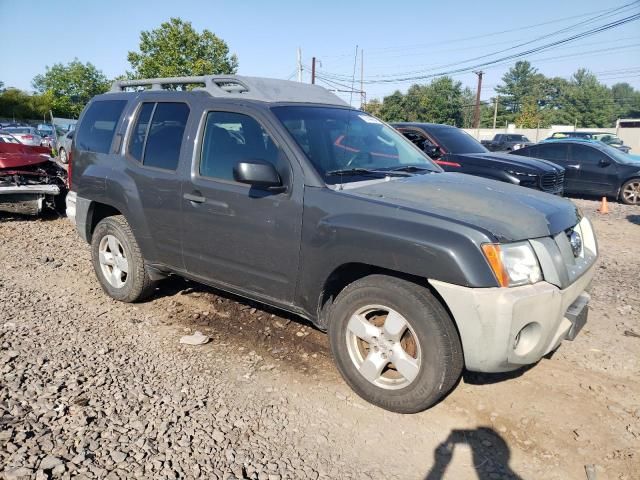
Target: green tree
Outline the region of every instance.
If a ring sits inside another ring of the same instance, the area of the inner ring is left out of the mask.
[[[404,106],[404,95],[398,90],[391,95],[384,97],[379,113],[380,114],[380,118],[388,122],[406,121],[406,114]]]
[[[519,128],[536,128],[539,124],[540,126],[541,116],[539,112],[537,104],[533,100],[529,100],[523,107],[518,115],[515,120],[516,126]]]
[[[541,74],[527,61],[518,61],[515,65],[506,72],[502,78],[503,84],[497,86],[495,90],[503,100],[506,109],[514,113],[520,112],[524,105],[533,99],[537,105],[545,98],[545,77]]]
[[[614,106],[612,93],[610,89],[604,85],[600,83],[594,75],[585,69],[579,69],[570,79],[568,88],[560,100],[568,118],[573,120],[578,127],[607,127],[612,125],[612,120],[614,116]]]
[[[18,89],[12,88],[4,89],[0,94],[0,117],[23,120],[34,119],[41,119],[51,108],[52,100],[51,96],[47,94],[39,95],[31,95]]]
[[[614,105],[614,121],[618,118],[636,118],[640,117],[640,92],[635,90],[632,86],[625,82],[626,83],[617,83],[612,86],[611,89]]]
[[[77,118],[86,104],[93,96],[103,93],[108,90],[110,83],[105,75],[91,63],[83,63],[76,59],[66,65],[61,63],[55,64],[51,67],[46,66],[46,73],[38,75],[33,79],[32,84],[37,91],[43,94],[47,93],[52,101],[52,108],[54,115]]]
[[[168,22],[162,23],[159,28],[149,31],[142,31],[140,35],[139,52],[129,51],[127,58],[133,70],[130,76],[137,78],[149,78],[183,76],[195,76],[211,74],[232,74],[237,71],[238,60],[235,54],[230,55],[227,43],[205,28],[200,34],[193,28],[191,22],[186,22],[179,18],[171,18]]]
[[[382,104],[379,100],[374,98],[365,104],[363,106],[363,111],[364,111],[374,116],[378,117],[382,116],[380,114],[380,109],[381,111]]]

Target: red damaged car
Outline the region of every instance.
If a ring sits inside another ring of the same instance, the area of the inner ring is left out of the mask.
[[[0,211],[37,215],[45,208],[49,207],[59,209],[63,208],[66,191],[66,171],[51,159],[50,149],[44,147],[23,145],[12,140],[12,136],[1,131],[0,136]]]

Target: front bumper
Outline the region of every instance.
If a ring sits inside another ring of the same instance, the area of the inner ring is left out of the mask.
[[[532,285],[510,288],[470,288],[433,280],[429,280],[450,309],[459,330],[467,369],[480,372],[500,372],[513,370],[538,361],[545,355],[556,348],[565,339],[573,339],[584,323],[590,297],[587,291],[595,273],[595,267],[593,263],[580,277],[564,289],[543,281]]]

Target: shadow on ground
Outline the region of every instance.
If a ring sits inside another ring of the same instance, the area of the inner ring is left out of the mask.
[[[640,215],[631,214],[633,215],[629,215],[626,217],[628,221],[634,224],[639,225],[640,225]]]
[[[523,480],[520,476],[512,470],[509,464],[511,453],[507,443],[498,432],[488,427],[480,427],[475,429],[453,430],[445,440],[437,446],[433,453],[434,459],[433,465],[423,480],[442,480],[453,458],[454,452],[458,445],[466,445],[471,449],[473,460],[473,466],[479,480],[487,480],[495,478],[503,478],[517,480]]]

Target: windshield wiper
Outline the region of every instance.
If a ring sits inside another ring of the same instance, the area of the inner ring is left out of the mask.
[[[342,169],[332,170],[325,172],[325,176],[348,175],[373,175],[396,176],[409,176],[410,174],[400,171],[386,170],[382,170],[359,168],[352,168],[348,169]]]
[[[403,166],[395,168],[392,168],[391,171],[396,172],[405,172],[414,173],[424,171],[428,171],[433,172],[434,170],[429,168],[412,165],[406,165],[408,166]]]

